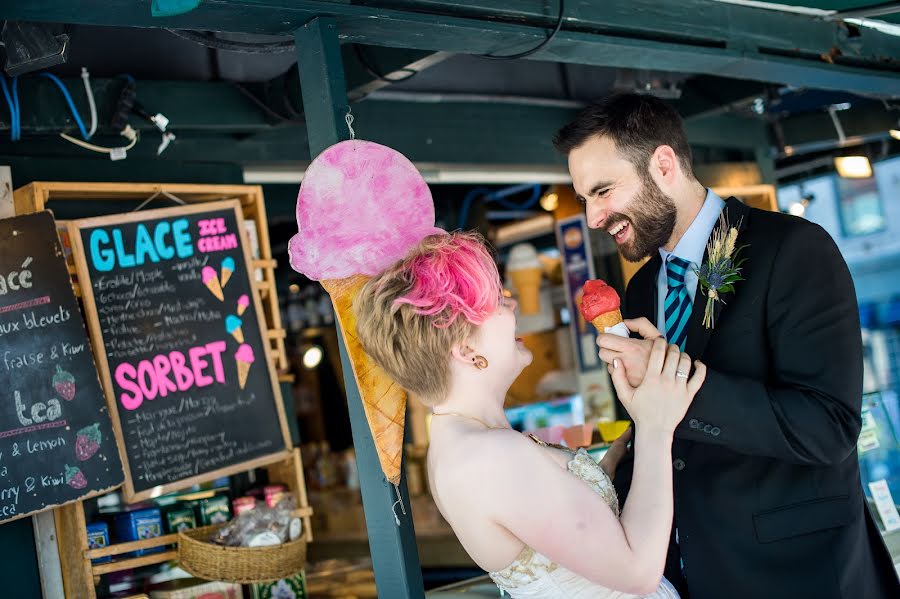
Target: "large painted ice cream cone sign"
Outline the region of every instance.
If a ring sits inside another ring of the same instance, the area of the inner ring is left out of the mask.
[[[407,394],[364,351],[357,337],[353,300],[368,280],[401,259],[426,236],[436,233],[433,200],[426,182],[408,159],[397,151],[368,141],[351,140],[339,143],[323,151],[308,168],[299,192],[296,211],[299,232],[289,241],[290,266],[310,279],[319,281],[331,296],[383,472],[388,481],[396,485],[400,480]]]

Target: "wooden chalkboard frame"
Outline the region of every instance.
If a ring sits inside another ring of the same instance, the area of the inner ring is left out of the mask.
[[[109,409],[123,467],[125,472],[124,493],[126,501],[130,503],[148,499],[200,483],[243,472],[285,460],[290,457],[291,443],[280,387],[278,383],[270,344],[263,343],[270,382],[284,444],[284,450],[144,491],[136,492],[126,448],[108,360],[94,296],[89,269],[80,232],[84,228],[131,223],[180,215],[192,215],[233,209],[240,235],[247,282],[251,289],[256,289],[252,277],[253,263],[240,204],[238,200],[225,200],[180,207],[144,211],[68,221],[68,229],[76,270],[82,293],[85,315],[98,369]],[[264,314],[258,293],[252,293],[256,315]],[[262,318],[256,317],[261,339],[266,340],[267,336]]]
[[[11,517],[0,520],[0,526],[16,520],[52,510],[65,506],[81,503],[88,499],[106,494],[120,487],[125,483],[121,482],[104,488],[93,490],[74,499],[58,503],[49,503],[39,509],[17,514]],[[85,326],[85,337],[95,357],[94,362],[96,373],[102,385],[102,376],[96,362],[95,343],[89,333],[89,329]],[[84,327],[84,314],[77,301],[77,297],[71,278],[67,276],[78,313],[73,318],[81,319]],[[36,212],[16,215],[8,218],[12,219],[47,214],[54,224],[54,231],[56,222],[51,211],[44,210]],[[65,265],[65,260],[58,239],[55,239],[55,245],[47,250],[57,253],[61,262]],[[114,432],[116,423],[110,412],[109,416]],[[121,466],[125,471],[125,465],[123,461]]]

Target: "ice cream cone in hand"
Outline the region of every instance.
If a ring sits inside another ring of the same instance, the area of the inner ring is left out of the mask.
[[[224,301],[224,297],[220,283],[217,275],[215,269],[209,266],[205,266],[201,271],[201,279],[204,285],[206,285],[210,292],[220,301]]]
[[[596,327],[599,332],[609,332],[628,337],[629,333],[624,324],[620,309],[620,299],[618,294],[615,290],[602,280],[590,280],[585,283],[580,306],[580,311],[585,320],[589,321]]]
[[[391,379],[364,351],[356,335],[357,319],[352,307],[354,299],[370,277],[363,275],[356,275],[345,279],[320,281],[332,300],[349,357],[381,465],[387,479],[393,484],[398,484],[400,479],[406,406],[406,391]]]
[[[240,388],[244,389],[249,374],[250,368],[255,360],[255,357],[251,346],[247,344],[241,344],[234,356],[238,370],[239,384]]]

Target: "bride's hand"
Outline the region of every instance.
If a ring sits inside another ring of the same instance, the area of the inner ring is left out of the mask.
[[[694,362],[695,372],[691,377],[679,376],[679,373],[690,374],[691,362],[690,357],[674,345],[667,345],[663,339],[657,338],[653,342],[646,373],[640,386],[634,387],[629,383],[625,365],[620,361],[616,361],[610,369],[613,382],[620,400],[637,425],[643,430],[654,431],[671,435],[684,416],[693,399],[705,380],[706,366],[699,361]]]

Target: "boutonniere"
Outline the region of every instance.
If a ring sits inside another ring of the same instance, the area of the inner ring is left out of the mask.
[[[708,243],[707,249],[708,259],[696,272],[700,287],[707,298],[703,321],[703,325],[708,329],[714,328],[713,316],[716,302],[725,303],[721,296],[726,293],[734,293],[734,283],[744,280],[740,275],[741,266],[746,259],[739,258],[739,254],[747,245],[736,247],[738,228],[729,224],[724,211],[719,220],[719,224],[713,232]]]

